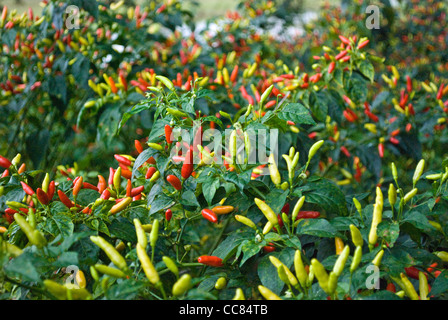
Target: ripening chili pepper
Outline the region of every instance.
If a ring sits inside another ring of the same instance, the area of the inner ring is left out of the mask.
[[[70,208],[74,207],[74,205],[67,195],[61,190],[58,190],[58,194],[59,198],[64,205],[68,208],[70,209]]]
[[[371,40],[366,39],[368,40],[365,40],[359,43],[357,48],[360,49],[364,48],[370,41]]]
[[[104,252],[108,257],[112,263],[123,271],[127,270],[128,269],[126,261],[122,255],[115,249],[115,247],[100,236],[90,236],[90,240],[95,244],[101,249],[104,251]]]
[[[37,188],[36,193],[37,198],[42,205],[47,205],[49,202],[48,196],[47,195],[41,188]]]
[[[108,200],[110,198],[111,194],[109,189],[105,189],[102,193],[100,197],[101,199]]]
[[[217,223],[218,219],[217,216],[212,210],[208,209],[203,209],[201,212],[202,216],[207,220],[213,223]]]
[[[118,162],[126,166],[130,166],[132,165],[132,161],[129,159],[121,155],[117,154],[115,154],[114,157]]]
[[[173,175],[168,175],[166,179],[176,190],[180,190],[182,189],[182,185],[180,180],[177,176]]]
[[[215,214],[220,215],[226,214],[230,213],[234,211],[234,207],[232,206],[217,206],[211,209]]]
[[[216,256],[203,255],[198,258],[198,262],[205,265],[210,266],[217,267],[221,267],[223,266],[223,262],[222,259]]]
[[[105,179],[102,175],[98,175],[98,181],[97,188],[99,193],[101,194],[107,187],[107,183]]]
[[[35,194],[34,190],[27,184],[25,182],[21,181],[20,184],[21,182],[22,187],[26,194],[31,195]]]
[[[110,214],[115,214],[122,211],[123,210],[132,202],[132,198],[130,197],[126,197],[121,201],[115,204],[110,210]]]
[[[343,252],[344,247],[345,247],[342,239],[338,237],[335,237],[335,247],[336,253],[337,255],[341,254],[342,250]]]
[[[145,179],[151,179],[151,178],[157,170],[155,167],[149,167],[145,175]]]
[[[73,191],[73,196],[76,197],[80,193],[78,192],[82,189],[83,183],[83,177],[81,176],[80,175],[74,184]]]

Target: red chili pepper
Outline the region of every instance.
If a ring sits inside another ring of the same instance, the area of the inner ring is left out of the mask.
[[[126,193],[126,197],[131,197],[132,185],[132,183],[130,179],[127,180]]]
[[[166,126],[165,124],[165,137],[168,144],[171,144],[172,142],[171,136],[172,132],[172,130],[171,126],[167,124]]]
[[[202,145],[203,128],[201,125],[196,132],[193,140],[193,144],[192,148],[194,153],[196,153],[199,151],[198,146],[199,145],[203,146]],[[193,156],[193,153],[192,154]]]
[[[344,50],[342,51],[337,55],[335,56],[335,60],[339,60],[346,56],[348,52],[346,51],[348,50]]]
[[[143,192],[144,188],[143,184],[142,186],[137,187],[132,189],[130,195],[131,197],[135,197],[139,195]]]
[[[407,90],[409,93],[412,92],[413,88],[412,84],[412,80],[408,74],[406,77],[407,86]]]
[[[113,185],[113,179],[115,171],[111,166],[109,170],[108,185]]]
[[[440,86],[436,96],[436,99],[440,100],[441,98],[442,100],[443,95],[444,85],[443,82]]]
[[[347,45],[351,44],[350,43],[349,39],[341,35],[339,35],[339,37],[342,42],[343,43]]]
[[[212,256],[205,255],[198,257],[198,262],[205,265],[209,266],[218,267],[222,267],[223,265],[222,259],[216,256]]]
[[[378,146],[379,157],[380,156],[382,159],[384,156],[384,145],[383,143],[379,143]]]
[[[1,177],[2,178],[9,176],[9,170],[6,169],[2,174]]]
[[[91,214],[92,213],[92,209],[88,207],[85,207],[81,212],[85,214]]]
[[[47,192],[47,196],[49,201],[51,201],[53,198],[55,191],[55,181],[51,181],[49,184],[49,186]]]
[[[319,217],[320,216],[320,212],[316,211],[299,211],[298,216],[297,214],[296,220],[301,219],[314,219]]]
[[[70,208],[74,207],[74,205],[67,195],[62,191],[60,190],[58,190],[58,194],[59,198],[61,201],[66,207],[70,209]]]
[[[37,198],[41,204],[46,205],[50,202],[49,201],[47,194],[40,188],[39,187],[36,191],[36,194]]]
[[[235,65],[235,66],[232,72],[230,77],[230,81],[234,83],[236,80],[238,73],[238,69],[239,69],[238,65]]]
[[[177,176],[173,175],[168,175],[166,179],[176,190],[181,190],[182,188],[181,182]]]
[[[2,168],[8,169],[10,167],[12,163],[6,158],[0,155],[0,167],[4,167]]]
[[[370,111],[369,110],[365,110],[364,112],[369,118],[370,119],[375,122],[378,122],[379,120],[378,116],[377,116]]]
[[[34,190],[28,185],[24,182],[22,181],[20,182],[22,186],[22,187],[26,194],[31,195],[35,194]]]
[[[390,291],[390,292],[394,293],[396,292],[396,288],[394,284],[390,282],[390,283],[387,284],[386,290]]]
[[[193,171],[194,166],[193,163],[193,151],[191,147],[187,152],[184,163],[181,170],[181,175],[183,179],[188,179],[191,175]]]
[[[143,148],[139,140],[135,140],[134,143],[136,149],[139,154],[143,152]]]
[[[430,267],[427,268],[427,271],[431,273],[434,271],[434,267],[435,269],[438,265],[438,263],[436,262],[432,264],[431,263]]]
[[[365,47],[370,41],[371,40],[366,39],[368,40],[366,40],[362,42],[358,45],[358,49],[361,49]]]
[[[212,210],[208,209],[203,209],[202,212],[201,211],[203,217],[207,220],[213,223],[217,223],[218,219],[217,216]]]
[[[110,198],[111,194],[109,189],[105,189],[102,193],[100,197],[101,199],[108,200]]]
[[[124,165],[126,166],[130,166],[132,165],[132,161],[127,158],[117,154],[115,154],[114,157],[119,163]]]
[[[332,62],[330,62],[328,69],[328,73],[330,74],[334,71],[336,64],[333,60]]]
[[[167,221],[170,221],[172,217],[172,211],[169,209],[167,209],[165,213],[165,217]]]
[[[268,243],[271,245],[267,246],[264,246],[263,249],[264,252],[269,253],[275,251],[275,248],[273,244],[272,243]]]
[[[291,204],[287,203],[282,207],[281,212],[288,214],[289,214],[290,209],[290,205]]]
[[[400,143],[399,140],[394,137],[390,137],[390,139],[389,139],[391,143],[392,143],[396,145],[398,145]]]
[[[412,266],[410,267],[404,268],[408,277],[419,280],[419,271],[416,267]]]
[[[105,179],[102,175],[98,175],[98,180],[97,189],[99,193],[102,193],[107,187],[107,183]]]
[[[145,175],[145,179],[150,179],[154,174],[157,170],[155,167],[149,167]]]
[[[80,177],[77,177],[77,179],[75,181],[73,189],[73,196],[75,196],[76,197],[79,193],[83,186],[83,179],[80,175]]]

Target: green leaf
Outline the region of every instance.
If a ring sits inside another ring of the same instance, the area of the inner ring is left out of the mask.
[[[140,292],[145,286],[144,282],[133,280],[135,279],[125,279],[109,287],[107,291],[106,290],[106,295],[108,300],[133,300],[139,296]]]
[[[430,230],[434,230],[434,228],[429,222],[425,215],[415,210],[410,210],[404,217],[401,222],[403,222],[401,223],[407,222],[411,224],[418,229],[423,230],[421,231],[427,232]]]
[[[70,217],[62,213],[59,213],[52,216],[48,216],[44,230],[48,232],[54,236],[60,235],[64,238],[71,236],[73,234],[74,226],[74,225]]]
[[[202,192],[209,206],[211,206],[214,197],[217,189],[220,187],[220,181],[211,177],[205,181],[202,186]]]
[[[310,179],[306,185],[297,189],[301,190],[306,197],[306,202],[315,204],[325,210],[329,213],[333,213],[339,215],[345,216],[349,213],[346,204],[345,197],[341,190],[331,181],[326,179],[322,179],[312,180]]]
[[[226,239],[221,242],[218,246],[211,254],[219,257],[225,261],[231,257],[236,251],[242,242],[249,238],[253,238],[253,232],[240,232],[236,233],[231,233]]]
[[[269,258],[270,255],[277,257],[286,267],[290,268],[293,263],[295,250],[290,248],[286,248],[279,252],[274,252],[269,255],[264,256],[259,262],[257,271],[262,285],[268,288],[273,292],[279,296],[282,290],[285,285],[283,281],[282,282],[278,276],[276,267],[272,264]]]
[[[186,191],[182,193],[182,197],[180,201],[183,206],[188,207],[198,207],[200,206],[195,195],[193,191],[189,190]]]
[[[446,295],[448,291],[448,271],[444,269],[434,281],[431,288],[430,295],[438,296],[442,295]]]
[[[157,150],[150,148],[148,148],[143,151],[143,152],[139,154],[139,156],[135,159],[134,164],[132,171],[132,180],[136,180],[134,178],[137,171],[146,161],[156,154],[157,154]]]
[[[240,263],[240,267],[250,258],[257,254],[262,248],[264,244],[262,243],[260,244],[253,240],[246,240],[241,243],[240,248],[240,249],[243,254],[243,258],[242,258]]]
[[[173,203],[173,199],[172,199],[163,193],[162,193],[152,202],[149,214],[151,215],[164,209],[171,205]]]
[[[117,218],[113,220],[109,226],[110,234],[113,237],[115,237],[124,241],[127,242],[135,243],[137,240],[135,229],[134,225],[127,219],[123,217],[117,217]]]
[[[317,123],[313,119],[309,111],[306,107],[299,103],[288,103],[278,114],[279,118],[286,121],[292,121],[296,124],[303,124],[314,125]]]
[[[360,72],[369,79],[371,83],[373,83],[374,77],[375,74],[373,65],[368,61],[366,60],[361,60],[358,67]]]
[[[398,222],[382,221],[378,226],[377,232],[378,236],[384,239],[387,243],[389,247],[393,247],[394,243],[395,243],[399,236],[400,230]]]
[[[325,219],[304,219],[299,222],[296,231],[296,233],[300,235],[304,234],[309,235],[321,237],[327,237],[331,238],[335,237],[339,235],[335,228]]]
[[[24,281],[37,282],[41,282],[39,270],[36,268],[38,265],[37,261],[41,264],[46,263],[39,257],[33,253],[29,252],[24,252],[19,256],[9,261],[4,268],[4,270],[8,276],[13,277],[17,277]]]
[[[328,107],[329,103],[327,95],[325,90],[317,92],[317,93],[313,91],[310,95],[309,100],[310,107],[312,114],[318,121],[323,122],[324,122],[328,113]]]

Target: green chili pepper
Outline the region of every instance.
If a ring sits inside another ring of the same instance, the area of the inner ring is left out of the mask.
[[[173,295],[177,297],[182,295],[186,293],[191,287],[191,281],[192,279],[190,274],[183,274],[174,284],[172,290]]]

